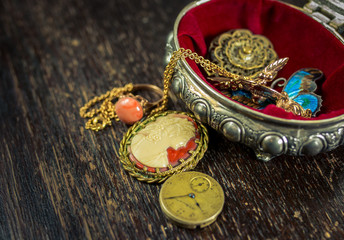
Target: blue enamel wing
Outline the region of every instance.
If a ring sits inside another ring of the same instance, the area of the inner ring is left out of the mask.
[[[236,80],[234,77],[212,77],[207,79],[224,94],[239,102],[258,109],[262,109],[271,103],[284,109],[288,112],[293,112],[294,114],[308,118],[315,115],[320,109],[322,101],[321,96],[314,93],[317,88],[317,85],[315,81],[323,77],[323,73],[319,70],[314,68],[306,68],[299,70],[292,75],[286,83],[281,93],[273,89],[273,85],[282,79],[275,80],[269,88],[266,84],[276,77],[277,73],[287,62],[289,58],[284,58],[276,61],[268,66],[254,78],[246,78],[237,76]],[[291,104],[293,102],[297,103],[297,105]],[[298,107],[302,107],[302,112]],[[288,99],[293,100],[291,103]]]
[[[314,68],[306,68],[297,71],[291,76],[284,87],[282,91],[286,92],[289,98],[301,105],[305,109],[310,109],[313,116],[318,112],[321,106],[322,101],[321,97],[313,92],[317,89],[317,85],[315,81],[323,77],[323,73],[319,70]]]

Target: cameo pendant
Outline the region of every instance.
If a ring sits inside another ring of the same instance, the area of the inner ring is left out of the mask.
[[[184,112],[170,111],[154,114],[143,121],[137,123],[130,128],[120,144],[120,160],[124,167],[130,174],[139,180],[151,183],[155,182],[159,183],[164,181],[173,174],[192,169],[196,166],[199,161],[203,156],[208,146],[208,137],[206,128],[192,115]]]

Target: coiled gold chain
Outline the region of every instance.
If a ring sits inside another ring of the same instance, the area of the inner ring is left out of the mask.
[[[204,58],[203,56],[199,56],[197,53],[193,52],[189,49],[180,48],[179,50],[173,52],[169,62],[165,69],[163,76],[164,87],[163,92],[164,92],[162,104],[158,107],[152,111],[152,114],[165,110],[167,106],[168,100],[168,93],[169,89],[170,81],[173,76],[178,60],[188,58],[198,64],[207,71],[212,73],[216,73],[221,76],[231,78],[229,79],[238,80],[240,76],[229,72],[209,60]]]

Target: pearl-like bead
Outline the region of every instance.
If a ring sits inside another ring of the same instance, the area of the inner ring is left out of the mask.
[[[124,97],[119,99],[115,105],[115,110],[117,115],[120,120],[126,124],[130,124],[129,125],[133,124],[138,121],[143,117],[143,110],[141,105],[138,101],[133,98],[129,97]]]

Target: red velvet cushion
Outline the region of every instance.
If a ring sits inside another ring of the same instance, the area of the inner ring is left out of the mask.
[[[289,57],[289,62],[279,74],[278,77],[284,77],[288,79],[294,72],[302,68],[313,67],[320,69],[324,72],[326,79],[319,87],[319,91],[323,99],[322,107],[318,116],[311,119],[324,119],[333,117],[344,114],[344,103],[342,95],[344,91],[344,45],[333,35],[320,24],[300,11],[279,2],[271,0],[213,0],[196,7],[189,11],[181,20],[178,31],[178,39],[181,47],[190,49],[203,56],[207,56],[207,49],[211,41],[216,36],[231,29],[247,29],[251,30],[253,34],[260,34],[266,36],[272,43],[279,57]],[[270,105],[262,110],[257,110],[269,115],[291,119],[303,119],[274,106]],[[195,72],[205,81],[206,81],[200,70],[196,64],[189,60],[188,62]]]

